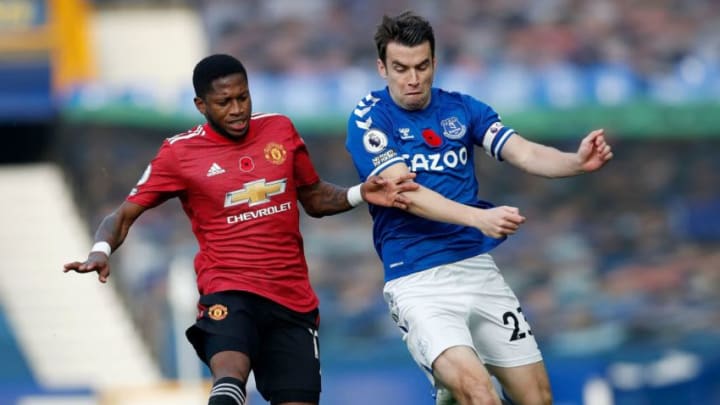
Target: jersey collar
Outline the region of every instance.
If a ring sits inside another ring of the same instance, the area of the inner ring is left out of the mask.
[[[252,130],[252,125],[249,129],[245,136],[237,141],[229,139],[215,131],[211,125],[207,122],[202,125],[205,133],[208,138],[220,143],[237,144],[241,143],[248,138]]]

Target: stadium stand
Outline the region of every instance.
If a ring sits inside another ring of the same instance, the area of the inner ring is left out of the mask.
[[[4,381],[12,381],[15,383],[18,381],[24,381],[29,382],[33,381],[33,376],[31,370],[19,345],[13,329],[10,325],[6,316],[4,308],[0,305],[0,352],[3,353],[3,361],[0,365],[0,379]]]
[[[61,272],[61,265],[68,255],[82,257],[91,243],[87,226],[79,217],[72,198],[59,167],[47,164],[8,165],[0,168],[0,182],[5,190],[12,190],[0,200],[0,220],[4,224],[0,232],[3,262],[7,271],[0,272],[0,298],[7,320],[20,345],[22,356],[14,356],[18,361],[16,375],[33,379],[38,386],[47,389],[78,388],[99,389],[110,386],[127,386],[151,384],[159,380],[160,373],[144,344],[140,339],[117,294],[111,287],[100,285],[95,278],[68,277]],[[26,364],[32,369],[31,376],[22,371]]]

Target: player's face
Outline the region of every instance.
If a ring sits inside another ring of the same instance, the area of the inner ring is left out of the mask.
[[[390,93],[394,101],[401,107],[407,110],[418,110],[426,107],[430,101],[431,90],[434,77],[435,61],[432,56],[429,40],[419,45],[411,47],[405,46],[397,42],[389,42],[386,49],[386,58],[384,62],[378,59],[377,64],[379,73],[387,82]]]
[[[196,97],[194,101],[199,112],[205,116],[209,124],[220,134],[231,139],[240,139],[248,132],[252,107],[247,78],[243,75],[238,73],[215,79],[212,83],[212,88],[204,98]]]

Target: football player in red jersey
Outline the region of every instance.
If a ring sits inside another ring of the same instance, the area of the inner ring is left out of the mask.
[[[318,344],[318,300],[310,284],[299,225],[298,200],[309,216],[320,217],[347,211],[362,202],[405,209],[410,201],[401,193],[418,188],[414,182],[407,182],[414,174],[391,180],[374,177],[347,190],[319,179],[305,145],[288,117],[277,114],[253,114],[246,70],[239,60],[229,55],[213,55],[200,60],[193,72],[196,108],[206,117],[206,123],[186,132],[166,139],[127,199],[101,222],[95,234],[95,244],[84,262],[76,261],[64,265],[64,272],[98,273],[100,282],[106,282],[110,273],[109,255],[123,243],[132,224],[143,212],[173,197],[179,197],[200,247],[194,262],[199,293],[199,317],[186,334],[201,359],[209,366],[214,378],[208,405],[245,404],[245,384],[252,368],[259,392],[273,404],[318,404],[321,389]]]

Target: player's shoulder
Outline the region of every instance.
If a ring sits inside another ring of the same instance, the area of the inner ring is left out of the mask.
[[[483,103],[473,96],[459,91],[449,90],[444,89],[440,88],[434,88],[433,91],[434,92],[433,96],[439,98],[442,102],[446,102],[469,103],[475,102],[476,103]]]
[[[280,113],[274,112],[256,112],[251,115],[251,121],[254,123],[270,123],[291,124],[292,122],[290,118],[286,115]]]
[[[200,124],[183,132],[178,133],[165,139],[164,145],[171,146],[175,146],[184,144],[190,142],[196,141],[203,138],[206,135],[204,126]]]
[[[439,89],[434,89],[434,99],[439,101],[439,104],[446,109],[452,109],[459,108],[477,113],[483,114],[491,113],[492,109],[488,104],[469,94],[457,91],[450,91],[437,88]]]
[[[348,123],[348,130],[353,133],[359,131],[362,133],[378,123],[383,121],[390,113],[390,108],[391,104],[389,100],[389,96],[385,90],[372,91],[365,96],[361,98],[350,113]]]
[[[251,114],[251,125],[257,130],[274,129],[285,130],[294,128],[294,123],[288,116],[280,113],[272,112],[260,112]]]
[[[262,140],[269,142],[277,142],[282,143],[291,148],[299,142],[304,143],[300,134],[292,121],[288,116],[278,113],[257,113],[252,115],[251,120],[251,130],[255,139]]]
[[[358,118],[364,118],[366,115],[376,113],[385,109],[390,105],[388,102],[388,97],[385,90],[377,90],[370,92],[361,98],[357,103],[351,114]]]
[[[358,104],[367,104],[378,103],[386,98],[387,89],[375,89],[377,90],[372,90],[360,98]]]

